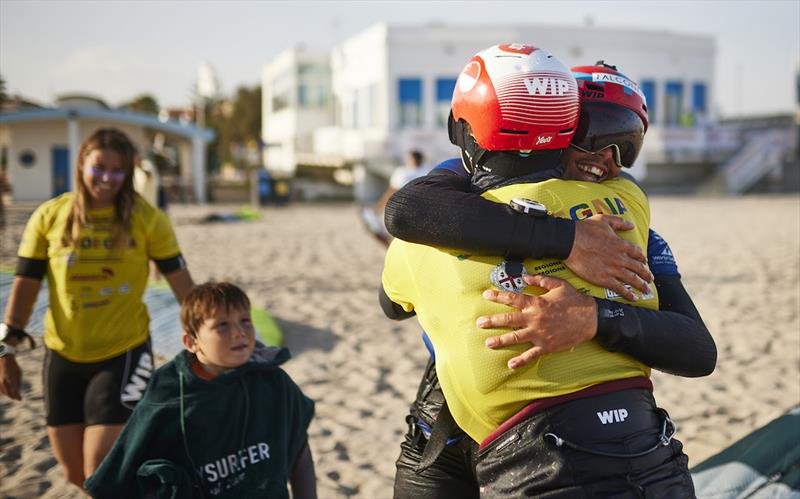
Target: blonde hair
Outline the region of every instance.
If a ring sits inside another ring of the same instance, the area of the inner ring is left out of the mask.
[[[213,317],[217,311],[243,310],[250,311],[250,300],[242,289],[230,282],[209,282],[194,287],[182,300],[180,310],[180,322],[183,330],[196,338],[199,327],[209,318]]]
[[[79,244],[79,236],[81,227],[88,225],[89,200],[90,196],[88,189],[83,180],[83,170],[86,166],[85,159],[92,152],[98,150],[107,150],[116,152],[120,157],[126,174],[123,184],[114,201],[114,213],[112,233],[113,248],[123,249],[127,246],[130,235],[133,206],[137,195],[133,186],[133,178],[134,158],[136,154],[135,146],[124,133],[114,128],[104,128],[98,130],[83,142],[79,151],[75,173],[75,195],[71,211],[66,221],[64,232],[62,236],[62,246],[76,248]]]

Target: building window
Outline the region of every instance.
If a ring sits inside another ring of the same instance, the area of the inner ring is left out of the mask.
[[[648,121],[651,123],[655,123],[656,119],[655,115],[656,111],[656,88],[654,80],[641,80],[641,89],[645,96],[648,113]]]
[[[692,108],[693,112],[698,114],[702,114],[706,112],[706,85],[703,83],[694,83],[692,90]]]
[[[436,81],[436,101],[437,123],[439,127],[446,127],[450,110],[453,91],[457,80],[453,78],[438,78]]]
[[[418,127],[422,125],[422,80],[418,78],[403,78],[398,81],[400,128],[413,127]]]
[[[681,123],[683,108],[683,83],[679,81],[666,81],[665,98],[665,116],[664,123],[667,125],[677,125]]]
[[[330,86],[330,71],[328,67],[323,65],[300,64],[298,68],[298,107],[309,109],[326,107],[329,103],[330,99],[330,93],[328,89]]]
[[[272,107],[272,112],[274,113],[288,107],[292,104],[291,100],[292,96],[292,78],[290,74],[283,74],[274,79],[271,85],[271,91],[272,97],[271,101]]]
[[[22,167],[27,168],[32,168],[36,162],[36,158],[35,153],[31,150],[23,150],[19,155],[18,159]]]

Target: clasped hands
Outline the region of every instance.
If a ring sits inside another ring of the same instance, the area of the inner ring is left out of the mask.
[[[483,329],[510,328],[510,332],[486,339],[486,347],[494,349],[528,343],[532,345],[529,349],[508,361],[508,367],[514,369],[527,365],[543,355],[567,350],[594,337],[597,332],[597,305],[595,299],[579,292],[566,281],[551,276],[527,275],[523,277],[527,284],[545,289],[545,293],[538,296],[488,290],[482,294],[485,299],[516,308],[518,311],[478,317],[476,324]],[[628,300],[638,299],[631,288],[635,288],[644,293],[649,293],[653,276],[648,267],[645,254],[639,247],[617,236],[615,231],[627,231],[634,228],[633,224],[615,216],[596,215],[576,223],[576,233],[572,251],[565,261],[566,266],[581,278],[616,292]]]

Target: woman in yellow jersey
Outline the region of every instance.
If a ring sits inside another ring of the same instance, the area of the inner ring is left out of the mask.
[[[19,401],[22,374],[12,354],[28,334],[23,330],[29,319],[44,275],[48,280],[49,304],[45,320],[44,342],[47,349],[43,371],[45,403],[48,435],[58,461],[63,467],[68,480],[80,487],[99,464],[114,442],[136,403],[140,399],[153,370],[153,361],[149,338],[149,315],[142,299],[147,281],[149,260],[154,260],[180,302],[193,286],[169,220],[163,212],[150,205],[133,190],[133,177],[135,148],[126,135],[115,128],[99,129],[84,141],[78,153],[74,181],[75,189],[40,205],[28,221],[18,253],[18,263],[0,336],[0,393]]]

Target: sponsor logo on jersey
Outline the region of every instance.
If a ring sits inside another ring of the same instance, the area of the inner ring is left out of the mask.
[[[597,412],[597,416],[603,425],[624,422],[628,415],[628,411],[623,408],[605,411]]]
[[[569,218],[576,221],[591,217],[596,214],[608,214],[620,216],[626,213],[628,210],[621,199],[616,197],[611,198],[607,197],[592,200],[587,203],[581,203],[573,206],[568,209]],[[554,213],[554,216],[564,216],[564,209]]]
[[[621,298],[621,295],[620,295],[616,292],[607,288],[605,290],[605,294],[607,299],[614,299]],[[625,289],[631,292],[633,291],[632,287],[628,284],[624,284]]]
[[[492,269],[490,273],[490,282],[497,288],[502,291],[521,293],[527,285],[522,277],[528,274],[522,262],[514,260],[505,260]]]
[[[91,308],[96,308],[108,305],[110,304],[110,300],[106,299],[102,300],[93,302],[87,302],[82,304],[82,308],[86,309]]]

